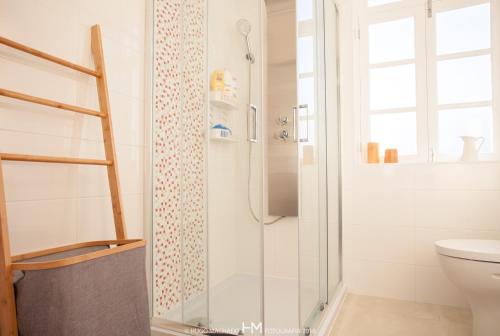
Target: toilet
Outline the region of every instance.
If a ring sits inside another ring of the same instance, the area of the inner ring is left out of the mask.
[[[473,324],[474,336],[500,336],[500,240],[488,240],[458,239],[456,240],[447,240],[437,241],[435,244],[442,268],[450,281],[454,283],[466,296],[471,306],[473,317]]]

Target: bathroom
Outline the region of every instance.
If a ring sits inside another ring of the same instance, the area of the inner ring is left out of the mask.
[[[496,0],[237,0],[0,0],[0,335],[190,335],[194,334],[267,335],[361,335],[498,336],[500,332],[500,251],[500,126],[498,113],[500,92],[500,3]]]

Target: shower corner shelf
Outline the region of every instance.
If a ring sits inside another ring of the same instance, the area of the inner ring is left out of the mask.
[[[211,135],[210,137],[210,141],[214,142],[227,143],[237,143],[238,141],[239,140],[231,137],[229,138],[220,137]]]
[[[229,99],[223,96],[222,92],[212,92],[214,91],[210,92],[210,101],[211,105],[215,107],[226,111],[235,110],[238,108],[238,103],[236,99]]]

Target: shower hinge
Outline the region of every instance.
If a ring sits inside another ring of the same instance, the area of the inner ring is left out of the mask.
[[[428,0],[427,3],[427,14],[428,18],[432,18],[433,17],[433,13],[432,0]]]

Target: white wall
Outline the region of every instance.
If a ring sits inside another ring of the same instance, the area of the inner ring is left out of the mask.
[[[145,0],[128,0],[125,5],[121,0],[43,0],[0,0],[0,35],[85,66],[93,67],[90,49],[90,27],[97,23],[101,24],[113,122],[126,222],[130,237],[141,237],[143,233],[143,164],[144,142],[144,56]],[[61,165],[14,163],[4,163],[4,170],[10,234],[13,254],[74,242],[115,237],[105,168]],[[4,98],[0,98],[0,151],[44,155],[96,158],[104,158],[99,119]],[[1,46],[0,51],[0,87],[94,109],[98,109],[95,79]]]
[[[446,278],[440,268],[433,244],[436,240],[458,238],[475,238],[500,239],[500,164],[443,164],[384,166],[354,166],[352,177],[345,185],[344,234],[345,278],[350,289],[357,293],[398,298],[446,305],[465,305],[465,299]]]
[[[354,293],[440,304],[462,306],[466,305],[465,298],[446,278],[440,268],[433,244],[436,240],[456,238],[479,238],[500,239],[500,163],[474,163],[470,164],[454,163],[430,164],[370,165],[359,162],[359,112],[357,108],[357,98],[352,92],[358,92],[356,83],[351,80],[358,77],[350,62],[357,51],[352,43],[354,34],[349,8],[344,5],[341,9],[342,33],[342,103],[344,200],[343,219],[344,279],[350,290]]]

